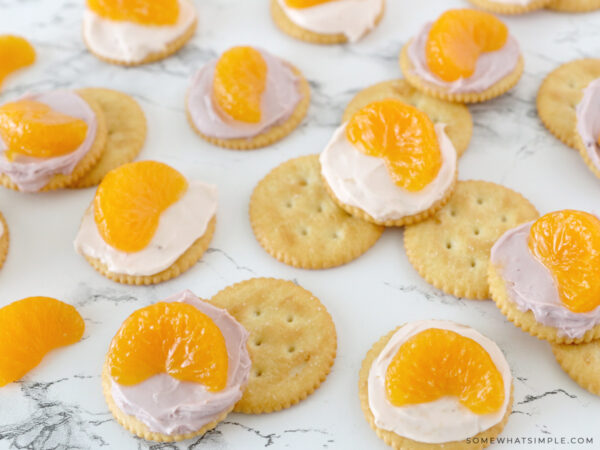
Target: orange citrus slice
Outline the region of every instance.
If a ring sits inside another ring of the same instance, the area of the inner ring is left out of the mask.
[[[556,282],[561,300],[567,309],[577,313],[582,313],[591,311],[600,305],[600,220],[594,215],[584,212],[573,210],[563,210],[544,215],[533,224],[530,231],[528,246],[531,252],[552,274]]]
[[[104,18],[116,21],[127,21],[150,26],[155,25],[160,26],[169,25],[173,25],[177,23],[180,9],[178,0],[87,0],[87,4],[88,8],[100,16]]]
[[[0,87],[5,77],[13,72],[34,63],[36,57],[35,50],[29,42],[23,38],[11,35],[0,35]]]
[[[55,111],[46,104],[32,100],[21,100],[14,102],[8,103],[0,107],[0,135],[8,149],[6,153],[7,158],[11,160],[18,154],[39,158],[51,158],[61,156],[72,152],[79,148],[84,141],[87,133],[88,127],[87,123],[80,119]]]
[[[392,98],[380,101],[374,102],[364,107],[353,115],[346,127],[346,135],[348,139],[354,146],[367,155],[383,158],[385,162],[389,173],[395,184],[410,191],[418,191],[422,189],[435,179],[442,165],[442,157],[434,125],[427,115],[417,109]]]
[[[104,241],[111,246],[123,252],[136,252],[142,250],[149,244],[157,229],[161,214],[170,206],[181,198],[187,190],[188,184],[184,176],[171,167],[163,163],[152,161],[142,161],[126,164],[115,169],[108,173],[99,185],[94,200],[94,209],[95,221],[99,232]]]
[[[508,37],[508,30],[505,24],[489,13],[468,9],[456,9],[447,11],[440,16],[433,24],[429,32],[426,48],[426,60],[430,70],[444,81],[452,82],[460,78],[470,77],[475,71],[477,61],[481,53],[499,50],[505,45]]]
[[[261,119],[261,104],[262,94],[266,88],[267,72],[267,64],[259,51],[251,47],[234,47],[224,52],[216,64],[213,83],[213,96],[217,104],[224,113],[236,120],[249,123],[258,123]]]
[[[54,349],[76,343],[81,339],[85,326],[83,319],[74,307],[55,299],[46,297],[30,297],[12,303],[0,309],[0,387],[20,379],[27,373],[38,365],[46,354]]]
[[[228,356],[225,340],[218,326],[207,316],[190,304],[176,302],[160,302],[136,311],[126,319],[111,343],[107,357],[109,373],[116,382],[123,385],[135,385],[157,374],[166,373],[179,380],[203,384],[208,390],[213,392],[222,390],[227,384]]]
[[[386,391],[391,404],[400,407],[406,405],[432,402],[446,396],[456,396],[460,403],[476,414],[486,414],[498,411],[504,403],[505,395],[503,378],[487,351],[477,342],[453,331],[431,328],[416,334],[403,343],[389,365],[386,374]]]

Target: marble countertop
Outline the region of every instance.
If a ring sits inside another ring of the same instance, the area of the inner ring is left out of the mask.
[[[358,369],[367,350],[382,335],[404,321],[442,317],[473,326],[496,341],[508,357],[515,379],[515,408],[502,435],[511,438],[559,438],[551,444],[497,444],[496,448],[570,448],[560,444],[560,438],[593,437],[600,446],[600,399],[577,386],[557,365],[547,343],[534,339],[510,324],[491,302],[460,300],[426,285],[409,264],[403,249],[401,230],[389,229],[371,251],[348,265],[325,271],[305,271],[283,265],[264,252],[253,236],[248,218],[248,199],[255,184],[276,165],[295,156],[320,152],[338,123],[345,105],[362,87],[401,75],[396,61],[399,49],[424,21],[430,20],[449,7],[467,7],[465,0],[389,1],[382,24],[357,45],[322,47],[297,42],[280,33],[271,22],[267,0],[196,0],[200,16],[198,33],[180,53],[162,62],[129,70],[102,63],[86,51],[81,39],[82,0],[0,0],[0,32],[23,34],[35,44],[39,57],[35,66],[8,79],[0,96],[2,103],[27,92],[63,87],[104,86],[128,92],[140,102],[148,117],[149,133],[141,158],[164,160],[190,177],[218,185],[220,198],[218,227],[211,247],[196,267],[177,279],[153,287],[127,287],[101,277],[74,251],[72,242],[84,210],[93,197],[94,189],[27,195],[0,189],[0,207],[9,224],[11,235],[9,258],[0,273],[0,306],[30,295],[53,296],[75,305],[87,321],[83,342],[52,354],[20,381],[0,389],[0,449],[77,449],[98,448],[183,449],[336,448],[386,449],[364,419],[357,395]],[[322,387],[302,403],[282,412],[260,416],[234,414],[202,438],[178,444],[151,444],[133,437],[113,420],[102,397],[99,374],[108,343],[124,319],[134,310],[187,288],[206,299],[229,284],[258,275],[292,279],[318,296],[331,312],[339,334],[339,353],[332,372]],[[475,125],[472,143],[460,163],[460,179],[488,179],[520,191],[543,212],[564,208],[577,208],[600,213],[600,181],[587,169],[577,153],[558,142],[542,126],[535,111],[536,90],[545,75],[564,61],[600,55],[600,12],[570,16],[544,11],[505,20],[523,48],[526,70],[517,87],[499,99],[471,107]],[[185,120],[183,98],[191,75],[204,63],[236,43],[262,46],[298,65],[310,82],[314,96],[307,120],[290,137],[266,149],[248,152],[230,151],[214,147],[197,138]]]

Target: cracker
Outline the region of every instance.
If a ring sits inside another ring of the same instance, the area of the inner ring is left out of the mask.
[[[502,3],[492,0],[469,0],[473,5],[490,12],[498,14],[515,15],[522,14],[541,9],[549,5],[554,0],[534,0],[527,4],[520,4]]]
[[[337,341],[335,326],[324,305],[310,292],[289,281],[267,278],[255,278],[227,287],[210,299],[213,304],[228,311],[249,333],[248,348],[252,364],[248,385],[241,399],[235,406],[234,411],[252,414],[265,413],[281,410],[299,402],[312,393],[325,379],[329,373],[336,357]]]
[[[341,33],[331,34],[324,34],[311,31],[301,27],[292,21],[286,14],[279,4],[277,0],[270,0],[270,11],[274,22],[279,29],[288,35],[292,37],[309,43],[327,45],[348,43],[348,40],[345,34]],[[383,0],[382,9],[375,22],[375,27],[380,23],[385,11],[385,1]],[[367,33],[371,31],[370,29]]]
[[[539,89],[537,96],[537,109],[539,117],[546,128],[556,137],[570,147],[577,148],[576,141],[576,107],[583,95],[583,89],[592,81],[600,77],[600,59],[593,59],[589,58],[571,61],[560,66],[545,77]]]
[[[413,72],[414,67],[408,56],[407,50],[413,41],[411,39],[401,50],[399,61],[402,72],[407,81],[417,89],[424,93],[433,97],[448,101],[462,103],[476,103],[486,101],[499,96],[505,93],[517,84],[524,70],[524,61],[521,55],[516,67],[512,72],[485,90],[480,92],[452,93],[445,88],[423,80]]]
[[[588,151],[579,133],[575,129],[574,138],[575,142],[575,146],[578,150],[588,168],[600,179],[600,168],[593,162],[589,156]]]
[[[54,174],[47,184],[38,191],[40,192],[54,190],[68,187],[75,183],[91,170],[94,165],[99,161],[105,149],[108,134],[106,120],[103,112],[99,105],[90,97],[86,93],[76,92],[87,103],[94,113],[97,123],[97,128],[96,137],[89,151],[83,157],[75,167],[71,173],[66,175],[60,174]],[[8,175],[0,173],[0,185],[18,191],[20,190]]]
[[[498,436],[505,426],[512,411],[513,397],[514,386],[511,386],[511,397],[508,404],[506,413],[501,421],[492,427],[479,433],[472,438],[475,443],[467,443],[467,441],[454,441],[441,444],[434,444],[419,442],[399,435],[395,433],[378,427],[375,423],[375,419],[369,405],[368,392],[368,378],[371,367],[376,359],[400,326],[383,337],[371,347],[362,363],[359,375],[359,396],[361,407],[367,421],[376,434],[381,439],[388,445],[397,450],[431,450],[442,449],[447,450],[480,449],[489,445],[491,438]]]
[[[151,431],[146,425],[135,417],[124,412],[117,406],[112,396],[111,389],[112,385],[107,364],[105,363],[101,374],[103,395],[110,411],[118,423],[128,431],[141,438],[147,440],[161,442],[175,442],[189,439],[203,435],[208,431],[214,428],[222,421],[226,418],[233,408],[232,406],[221,414],[217,419],[194,432],[185,434],[168,435]]]
[[[552,351],[557,361],[563,370],[577,383],[583,388],[596,395],[600,395],[600,378],[598,374],[600,370],[600,340],[595,340],[591,342],[579,344],[552,344]]]
[[[552,0],[547,7],[548,9],[561,12],[567,12],[576,13],[594,11],[592,10],[600,9],[600,0]]]
[[[216,222],[216,216],[209,221],[205,233],[199,238],[168,268],[154,275],[139,276],[116,273],[109,271],[105,264],[98,259],[84,255],[86,259],[95,270],[106,277],[116,282],[133,285],[146,285],[157,284],[175,278],[191,268],[194,264],[198,262],[208,247],[214,233]]]
[[[147,128],[145,115],[139,104],[130,96],[118,91],[102,88],[85,88],[78,91],[78,92],[95,101],[104,113],[107,126],[107,139],[105,149],[100,159],[91,170],[87,173],[71,187],[82,188],[98,185],[107,173],[121,165],[133,161],[143,147],[146,138]]]
[[[458,182],[454,194],[448,203],[430,219],[406,228],[404,234],[404,242],[408,259],[419,274],[429,283],[446,293],[459,297],[481,300],[489,298],[487,271],[491,247],[502,234],[520,224],[538,218],[538,213],[534,206],[520,194],[505,187],[491,182],[470,180]]]
[[[458,155],[462,155],[467,148],[471,139],[473,127],[472,117],[468,109],[465,105],[448,102],[425,95],[413,87],[405,79],[396,79],[378,83],[360,91],[350,102],[344,112],[342,121],[346,122],[350,120],[354,113],[370,103],[390,98],[396,99],[413,106],[427,114],[434,124],[441,123],[446,124],[445,132],[453,144]]]
[[[584,342],[589,342],[600,337],[600,324],[589,330],[580,338],[570,338],[567,336],[559,335],[557,328],[540,324],[535,318],[534,314],[530,311],[523,312],[517,308],[516,304],[510,300],[506,288],[505,283],[500,274],[494,265],[490,264],[488,270],[488,279],[492,298],[500,310],[513,324],[539,339],[545,340],[550,342],[563,344],[576,344]]]
[[[154,62],[164,59],[176,53],[194,36],[197,26],[197,18],[190,25],[181,35],[166,45],[165,49],[160,51],[151,53],[141,60],[132,62],[119,60],[106,57],[94,52],[93,48],[88,43],[85,38],[85,34],[83,34],[83,39],[88,51],[101,60],[105,62],[117,65],[129,67],[137,66]]]
[[[383,228],[350,216],[332,201],[324,187],[320,172],[319,155],[310,155],[289,160],[274,169],[258,183],[251,197],[249,212],[253,231],[260,245],[271,255],[283,263],[296,267],[308,269],[322,269],[338,266],[356,259],[374,245],[383,232]]]
[[[417,223],[427,219],[434,214],[446,204],[451,197],[456,185],[457,173],[456,172],[452,183],[441,198],[437,201],[429,208],[416,214],[405,216],[399,219],[382,221],[377,220],[360,208],[348,205],[339,200],[328,184],[324,178],[323,183],[329,195],[336,204],[345,211],[352,216],[370,223],[390,227],[398,227]]]
[[[299,78],[299,90],[302,98],[298,103],[295,109],[287,120],[281,124],[270,127],[262,133],[250,138],[222,139],[208,136],[199,131],[196,126],[187,106],[189,99],[189,94],[186,98],[186,114],[188,121],[192,128],[200,137],[214,145],[228,149],[239,150],[251,150],[268,146],[284,138],[300,125],[308,110],[310,103],[310,87],[306,79],[299,69],[288,63],[292,70]]]
[[[1,269],[6,259],[8,253],[9,247],[9,230],[8,225],[4,217],[0,211],[0,221],[3,227],[3,232],[0,238],[0,269]]]

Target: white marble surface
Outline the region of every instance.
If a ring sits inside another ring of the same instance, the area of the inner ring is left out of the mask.
[[[505,352],[515,376],[515,407],[503,437],[593,437],[600,446],[598,423],[600,400],[577,386],[556,364],[548,346],[510,325],[492,303],[461,300],[439,292],[422,281],[409,264],[402,247],[402,230],[387,230],[373,249],[351,264],[327,271],[304,271],[285,266],[267,255],[254,239],[247,216],[248,200],[254,185],[274,166],[294,156],[319,152],[338,123],[345,104],[359,89],[375,82],[400,76],[396,58],[401,46],[422,24],[447,8],[467,5],[461,0],[390,1],[382,25],[356,46],[319,47],[297,42],[277,31],[268,15],[267,0],[196,0],[200,15],[199,32],[181,53],[163,62],[129,70],[102,63],[85,50],[80,33],[83,0],[0,0],[0,33],[15,32],[26,36],[34,42],[40,57],[35,66],[9,79],[0,95],[1,103],[27,92],[62,87],[105,86],[125,91],[138,98],[149,119],[149,136],[141,157],[164,160],[191,177],[218,184],[220,195],[217,230],[211,248],[200,263],[182,277],[154,287],[124,287],[101,277],[73,250],[72,242],[82,214],[93,195],[93,190],[26,195],[0,189],[0,207],[11,228],[10,254],[0,274],[0,305],[31,295],[51,295],[78,306],[87,323],[83,342],[52,354],[21,381],[0,389],[0,449],[84,449],[88,448],[217,449],[297,448],[386,449],[364,420],[357,396],[357,372],[367,349],[382,335],[404,321],[429,318],[450,319],[473,326],[495,340]],[[283,412],[262,416],[233,415],[203,438],[175,445],[150,444],[132,437],[112,419],[102,397],[99,374],[107,345],[124,318],[134,310],[187,287],[207,298],[231,283],[255,276],[269,276],[293,279],[319,297],[333,315],[339,334],[339,354],[332,373],[322,387],[305,401]],[[522,45],[526,63],[525,74],[515,90],[494,101],[471,107],[475,124],[473,141],[460,163],[460,179],[491,179],[523,192],[543,212],[570,207],[600,212],[600,181],[593,176],[576,153],[552,138],[537,118],[534,101],[538,85],[545,75],[563,61],[600,55],[600,12],[580,15],[540,12],[505,20]],[[208,145],[195,136],[185,120],[183,101],[189,78],[199,66],[233,44],[260,45],[291,60],[305,73],[313,88],[313,102],[306,122],[287,139],[269,148],[251,152],[228,151]],[[500,445],[496,448],[570,448],[556,443],[539,445]]]

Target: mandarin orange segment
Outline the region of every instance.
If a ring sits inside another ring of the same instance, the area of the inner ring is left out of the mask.
[[[116,21],[125,21],[137,23],[143,25],[155,25],[160,26],[169,25],[173,25],[177,23],[180,9],[178,0],[87,0],[87,4],[88,8],[100,16],[104,18]]]
[[[15,71],[34,63],[36,57],[35,50],[29,42],[23,38],[11,35],[0,35],[0,87],[5,77]]]
[[[74,307],[55,299],[46,297],[30,297],[12,303],[0,309],[0,387],[19,379],[39,364],[47,353],[56,348],[73,344],[79,341],[83,334],[85,327],[83,319]]]
[[[442,157],[434,125],[426,114],[411,106],[394,99],[387,99],[369,104],[354,114],[348,123],[346,129],[346,136],[351,143],[364,153],[371,156],[383,158],[392,179],[396,185],[413,192],[421,190],[436,178],[442,164]]]
[[[391,404],[400,407],[406,405],[428,403],[446,396],[456,396],[461,404],[477,414],[486,414],[498,411],[504,403],[505,395],[503,378],[485,349],[476,341],[449,330],[430,328],[411,337],[401,346],[388,367],[386,374],[386,391]]]
[[[88,126],[85,121],[59,112],[54,110],[44,103],[25,99],[3,105],[0,109],[0,136],[7,147],[6,156],[11,161],[18,154],[39,158],[49,158],[61,156],[72,152],[79,148],[84,141],[87,133]]]
[[[141,161],[123,165],[107,174],[98,187],[94,200],[94,217],[100,235],[107,244],[123,252],[136,252],[145,248],[150,242],[158,227],[160,216],[166,209],[181,198],[187,190],[188,184],[184,176],[168,165],[153,161]]]
[[[530,231],[528,246],[531,252],[552,274],[556,282],[560,298],[566,308],[576,313],[583,313],[591,311],[600,305],[600,220],[594,215],[584,212],[573,210],[563,210],[544,215],[533,224]]]
[[[218,326],[206,315],[190,304],[175,302],[161,302],[138,310],[127,318],[112,341],[107,358],[110,375],[118,383],[124,385],[135,385],[159,373],[166,373],[179,380],[203,384],[208,390],[213,392],[222,390],[227,384],[228,356],[225,340]]]
[[[324,3],[328,3],[334,1],[340,1],[338,0],[285,0],[285,4],[290,7],[292,8],[296,8],[300,9],[303,8],[307,8],[319,5]]]
[[[469,77],[474,73],[477,61],[481,53],[499,50],[505,45],[508,37],[508,30],[505,24],[489,13],[468,9],[447,10],[433,24],[429,32],[426,44],[426,60],[430,70],[444,81],[450,82]]]
[[[267,64],[259,51],[251,47],[234,47],[224,52],[216,64],[213,82],[213,97],[217,104],[224,113],[235,120],[250,123],[258,123],[261,119],[261,104],[262,94],[266,88],[267,74]]]

